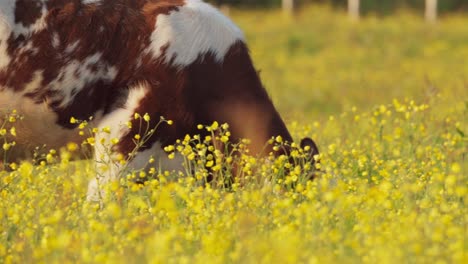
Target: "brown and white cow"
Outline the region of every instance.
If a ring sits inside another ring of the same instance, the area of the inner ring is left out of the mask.
[[[233,139],[247,138],[251,140],[250,149],[252,153],[260,154],[269,152],[264,143],[273,136],[281,135],[284,140],[291,142],[292,138],[262,85],[250,57],[242,31],[227,18],[210,5],[197,0],[0,0],[0,121],[5,112],[15,109],[24,116],[24,120],[17,124],[17,145],[9,158],[22,159],[34,146],[46,144],[50,148],[59,148],[70,142],[81,142],[74,124],[70,123],[70,117],[85,120],[93,116],[93,125],[100,127],[110,127],[112,132],[108,137],[120,139],[114,151],[126,154],[134,148],[133,135],[138,133],[139,125],[132,117],[135,112],[148,113],[153,117],[163,116],[174,121],[172,127],[163,123],[128,165],[141,170],[151,156],[158,158],[163,169],[172,169],[182,165],[180,161],[168,160],[162,148],[187,134],[197,134],[196,124],[209,124],[215,120],[229,123]],[[90,183],[88,198],[93,199],[97,194],[96,183]],[[104,175],[102,181],[113,179],[119,168],[115,168]],[[312,140],[306,138],[301,142],[312,147],[313,154],[318,152]],[[132,129],[125,125],[128,121],[135,123]],[[98,156],[103,150],[96,146],[95,152]]]

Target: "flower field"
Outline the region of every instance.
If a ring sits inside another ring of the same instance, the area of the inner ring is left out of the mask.
[[[263,161],[249,156],[242,157],[242,183],[236,182],[228,189],[217,183],[203,184],[203,175],[179,176],[166,172],[153,172],[159,177],[140,185],[124,180],[107,185],[108,195],[101,204],[86,202],[87,183],[97,173],[91,161],[71,161],[76,146],[51,151],[37,166],[29,162],[9,165],[9,170],[0,171],[0,263],[334,263],[468,263],[468,211],[465,204],[468,198],[468,26],[468,16],[445,17],[436,25],[427,25],[419,16],[402,12],[385,18],[367,17],[358,23],[350,23],[344,13],[321,6],[306,7],[295,19],[284,17],[280,11],[232,11],[232,17],[246,33],[254,61],[269,92],[295,139],[310,136],[317,142],[321,151],[320,172],[314,181],[307,181],[305,172],[284,159]],[[216,156],[198,162],[187,143],[197,138],[187,138],[169,150],[178,151],[195,164],[212,164]],[[11,129],[18,120],[11,118],[0,124],[0,144],[5,149],[14,147],[5,137],[20,132]],[[215,165],[229,166],[229,157]],[[210,147],[200,144],[199,151]],[[137,171],[129,176],[143,176]]]

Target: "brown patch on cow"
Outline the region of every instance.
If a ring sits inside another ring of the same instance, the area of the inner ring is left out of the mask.
[[[146,20],[149,25],[155,25],[156,20],[158,15],[164,14],[167,15],[171,12],[174,11],[178,11],[180,6],[181,7],[185,4],[185,0],[172,0],[168,1],[149,1],[145,3],[141,10]]]
[[[150,126],[154,128],[159,121],[159,117],[162,116],[167,119],[174,120],[174,124],[170,126],[164,123],[159,126],[157,131],[153,137],[148,140],[146,145],[141,148],[143,150],[151,147],[155,141],[159,141],[164,145],[173,144],[177,139],[181,138],[187,134],[195,134],[196,126],[196,117],[193,109],[188,107],[188,102],[189,98],[185,94],[188,89],[191,89],[186,70],[172,67],[164,63],[165,48],[163,48],[163,54],[158,60],[154,61],[149,53],[142,59],[142,66],[135,76],[135,83],[144,82],[148,84],[149,88],[148,92],[140,102],[139,107],[134,111],[141,114],[148,113],[151,117]],[[132,137],[140,131],[139,126],[140,122],[137,120],[132,120],[132,130],[119,141],[118,150],[124,154],[135,148]]]
[[[43,3],[40,1],[22,0],[18,0],[16,1],[15,10],[15,23],[20,24],[21,24],[26,27],[27,27],[33,24],[41,17],[42,13]]]
[[[237,140],[243,138],[249,139],[251,141],[249,148],[254,154],[264,154],[270,152],[272,148],[265,143],[273,136],[270,131],[270,125],[273,114],[269,108],[268,110],[268,105],[261,102],[257,104],[247,103],[240,101],[228,102],[217,106],[217,111],[219,112],[219,116],[230,125],[230,130],[232,133],[233,138]]]
[[[280,117],[260,80],[251,60],[248,49],[244,43],[238,42],[229,49],[222,64],[216,63],[212,54],[207,54],[203,60],[199,60],[189,67],[190,77],[194,86],[188,91],[190,98],[198,98],[202,102],[197,105],[193,104],[193,107],[203,108],[202,112],[206,114],[204,119],[230,123],[234,139],[247,138],[251,139],[251,150],[258,155],[262,150],[269,138],[280,135],[287,141],[291,143],[292,139],[284,123]]]

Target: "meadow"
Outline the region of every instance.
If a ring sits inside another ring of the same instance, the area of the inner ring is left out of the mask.
[[[11,171],[0,171],[0,263],[352,263],[468,263],[468,213],[466,206],[468,191],[467,133],[468,129],[468,16],[442,17],[437,24],[427,25],[420,16],[403,11],[387,17],[367,16],[359,22],[350,22],[344,13],[321,5],[303,8],[296,18],[286,17],[278,10],[262,11],[232,10],[231,17],[245,32],[253,58],[268,91],[295,138],[310,136],[317,142],[321,151],[320,173],[314,181],[306,181],[305,173],[300,167],[286,171],[281,168],[289,166],[287,159],[271,160],[268,164],[249,156],[243,157],[243,183],[227,188],[214,184],[202,185],[203,175],[183,176],[155,172],[158,177],[142,186],[123,180],[107,187],[110,194],[102,204],[86,202],[87,183],[96,173],[92,162],[69,160],[76,146],[50,152],[38,166],[28,163],[10,164]],[[10,119],[0,126],[0,139],[4,148],[12,147],[3,143],[5,134],[20,133],[9,129],[20,120]],[[193,160],[192,150],[183,145],[194,138],[187,138],[174,148]],[[210,157],[197,163],[205,165],[217,157]]]

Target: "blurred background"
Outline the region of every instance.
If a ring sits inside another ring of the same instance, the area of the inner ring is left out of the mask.
[[[263,82],[282,115],[290,125],[294,121],[311,124],[315,121],[323,121],[348,111],[370,111],[378,106],[391,104],[395,100],[413,100],[418,103],[427,103],[440,97],[440,112],[449,111],[443,105],[468,104],[468,0],[242,0],[218,0],[211,2],[218,6],[234,20],[245,33],[255,65],[259,71]]]
[[[366,13],[372,12],[382,14],[390,14],[396,10],[402,8],[406,8],[418,10],[424,9],[426,3],[432,1],[422,0],[359,0],[361,9],[361,12]],[[288,0],[215,0],[210,2],[219,5],[227,5],[241,7],[257,7],[255,8],[264,7],[270,8],[282,6],[283,2],[288,2]],[[467,11],[468,9],[468,0],[438,0],[438,12],[445,13]],[[341,0],[295,0],[295,5],[300,6],[319,3],[322,4],[330,4],[337,8],[346,9],[348,6],[349,2],[355,2],[357,1]]]

